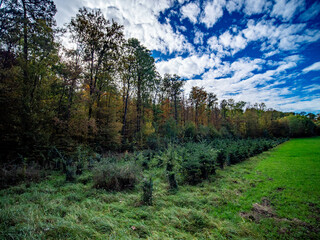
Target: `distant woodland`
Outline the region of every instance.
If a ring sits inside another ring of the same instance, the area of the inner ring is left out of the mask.
[[[2,164],[16,162],[31,161],[43,166],[50,162],[52,152],[67,156],[75,152],[79,146],[84,146],[97,153],[133,151],[143,149],[158,149],[164,147],[169,143],[210,140],[221,138],[237,139],[244,138],[304,137],[319,134],[320,125],[320,116],[312,113],[287,113],[267,108],[264,103],[251,104],[241,101],[237,102],[232,99],[217,99],[216,94],[194,86],[189,94],[183,91],[185,79],[177,75],[166,74],[162,76],[157,72],[154,59],[151,52],[136,39],[125,39],[122,27],[119,23],[107,21],[100,10],[81,8],[64,29],[56,28],[55,21],[56,7],[52,0],[9,0],[0,2],[0,132],[1,160]],[[69,34],[75,47],[67,50],[60,42],[61,35]]]

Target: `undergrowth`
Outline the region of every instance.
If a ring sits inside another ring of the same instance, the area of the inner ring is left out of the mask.
[[[142,171],[141,176],[152,176],[152,204],[142,204],[144,184],[137,179],[134,186],[124,191],[108,191],[96,186],[97,171],[105,169],[110,173],[122,176],[120,169],[126,169],[128,163],[133,168],[145,159],[138,154],[126,156],[126,160],[115,165],[108,163],[106,168],[98,165],[91,170],[86,170],[71,183],[66,181],[64,173],[56,172],[40,183],[25,183],[0,191],[0,239],[279,239],[319,239],[319,223],[320,205],[319,172],[320,168],[319,147],[320,138],[292,140],[272,150],[235,165],[228,166],[228,161],[222,164],[225,169],[220,169],[219,162],[215,166],[215,173],[193,185],[185,184],[183,166],[181,157],[187,146],[171,148],[171,152],[149,153],[149,158],[145,163],[148,167]],[[259,218],[247,218],[244,216],[257,216],[252,214],[255,204],[263,205],[264,198],[268,200],[272,217],[259,214]],[[170,189],[167,166],[168,158],[173,151],[170,161],[173,165],[169,172],[174,172],[179,188],[173,193]],[[193,154],[202,159],[209,154],[203,150]],[[220,150],[212,150],[212,156],[218,158]],[[103,181],[107,179],[105,174]]]

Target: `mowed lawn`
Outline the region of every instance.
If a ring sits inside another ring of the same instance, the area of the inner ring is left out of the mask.
[[[56,173],[40,183],[24,184],[0,191],[0,239],[163,239],[320,239],[320,137],[303,139],[293,139],[271,150],[236,165],[227,167],[223,170],[219,170],[212,179],[196,186],[179,186],[179,191],[173,194],[168,191],[168,186],[164,169],[157,169],[150,172],[154,179],[154,201],[153,206],[144,206],[140,205],[141,195],[141,185],[131,192],[111,193],[101,190],[93,189],[91,175],[87,173],[77,179],[77,183],[65,183],[65,176]]]

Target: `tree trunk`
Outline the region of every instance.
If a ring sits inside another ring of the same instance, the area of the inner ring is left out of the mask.
[[[22,143],[21,147],[23,148],[23,152],[27,153],[31,150],[29,148],[32,144],[32,140],[31,133],[32,135],[31,116],[30,112],[31,114],[30,96],[29,92],[31,87],[29,83],[28,64],[28,24],[26,4],[25,0],[22,0],[23,10],[23,56],[24,60],[23,65],[23,91],[22,102],[23,106],[21,114],[22,130],[22,139],[21,143]]]
[[[127,90],[125,98],[124,112],[123,119],[122,134],[123,138],[125,136],[126,132],[126,120],[127,114],[128,102],[130,87],[130,78],[128,78],[127,86]]]
[[[178,124],[178,119],[177,104],[177,97],[175,94],[174,99],[174,105],[175,113],[174,113],[176,124]]]
[[[141,81],[140,76],[138,76],[137,93],[137,129],[136,129],[138,134],[139,133],[141,129],[141,103],[142,105],[141,100]]]
[[[198,128],[198,107],[196,104],[195,109],[195,123]]]
[[[93,96],[94,89],[93,82],[93,70],[94,54],[94,50],[92,50],[91,53],[90,75],[89,90],[90,88],[89,97],[89,107],[88,118],[91,119],[92,114]]]

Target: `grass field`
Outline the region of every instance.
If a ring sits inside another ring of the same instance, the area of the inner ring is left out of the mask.
[[[196,186],[181,186],[176,194],[169,193],[164,171],[157,170],[152,173],[154,177],[154,206],[140,206],[141,192],[139,187],[133,191],[117,193],[110,193],[92,188],[91,174],[87,173],[78,178],[77,183],[65,183],[65,177],[57,173],[52,175],[40,183],[24,184],[0,191],[0,239],[136,239],[140,238],[153,239],[320,239],[320,137],[303,139],[294,139],[282,144],[270,151],[259,155],[239,164],[231,166],[217,173],[212,179]]]

